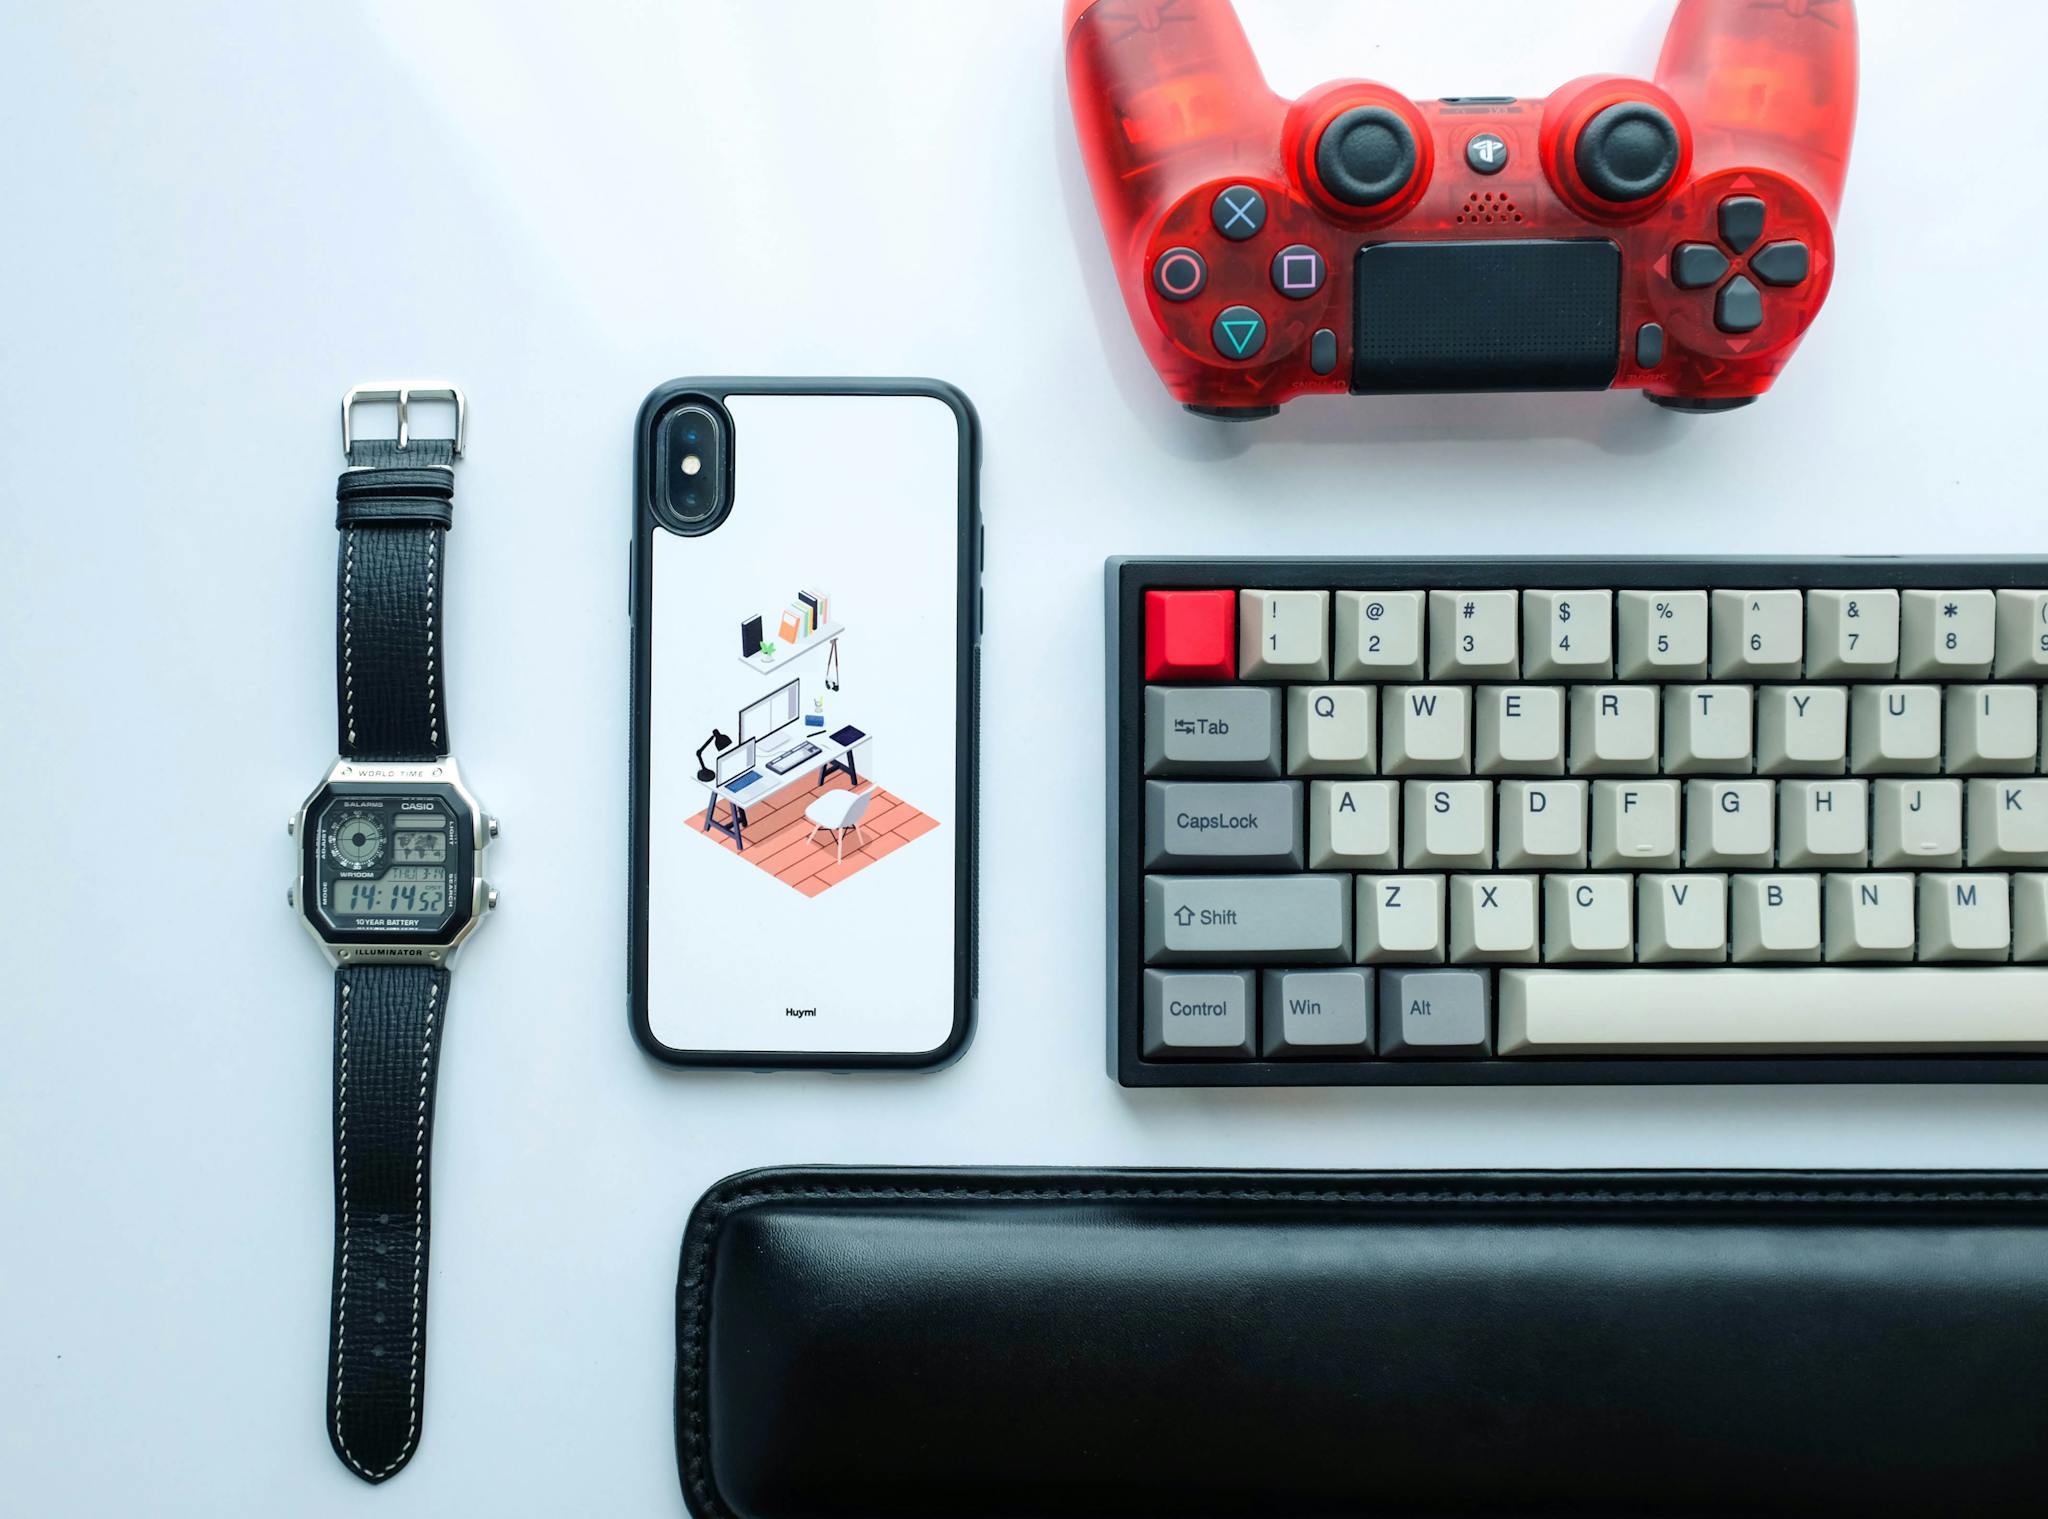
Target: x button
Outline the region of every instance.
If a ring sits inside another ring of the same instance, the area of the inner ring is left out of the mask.
[[[1218,232],[1233,241],[1242,241],[1257,235],[1264,227],[1267,217],[1267,207],[1262,193],[1254,187],[1240,184],[1228,187],[1219,193],[1212,207],[1212,220]]]

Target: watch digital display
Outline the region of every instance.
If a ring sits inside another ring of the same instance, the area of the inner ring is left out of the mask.
[[[314,810],[309,903],[331,931],[355,943],[389,936],[402,942],[429,940],[459,925],[458,907],[466,903],[470,888],[461,817],[449,797],[435,792],[362,787],[330,794]]]

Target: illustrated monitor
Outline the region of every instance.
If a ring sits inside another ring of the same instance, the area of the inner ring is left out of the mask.
[[[761,741],[798,720],[800,705],[800,681],[793,680],[763,699],[744,708],[739,715],[739,740],[742,744]]]

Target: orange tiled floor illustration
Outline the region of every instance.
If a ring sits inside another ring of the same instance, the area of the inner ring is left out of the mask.
[[[852,789],[846,776],[835,772],[825,786],[793,785],[766,801],[746,808],[746,847],[742,853],[723,833],[705,830],[703,810],[690,814],[684,825],[691,834],[723,849],[813,898],[938,826],[937,821],[879,786],[860,827],[866,843],[862,844],[850,829],[845,834],[843,856],[835,862],[835,842],[831,831],[822,829],[811,839],[812,824],[803,815],[809,801],[828,791]]]

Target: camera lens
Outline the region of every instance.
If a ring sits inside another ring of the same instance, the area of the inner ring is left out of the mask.
[[[686,533],[708,531],[720,518],[728,497],[729,471],[729,431],[721,415],[704,402],[688,401],[677,407],[661,424],[658,434],[658,511],[672,529]]]

